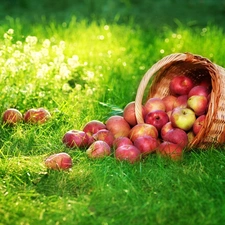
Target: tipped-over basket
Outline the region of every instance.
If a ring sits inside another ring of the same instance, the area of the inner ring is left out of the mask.
[[[213,63],[209,60],[199,55],[195,55],[190,53],[177,53],[166,56],[152,66],[143,77],[139,85],[136,96],[135,103],[135,112],[138,123],[143,123],[144,121],[142,113],[142,106],[147,86],[150,84],[146,101],[150,98],[155,97],[163,98],[165,96],[169,95],[169,83],[174,76],[185,74],[185,75],[191,77],[197,84],[199,80],[211,79],[212,88],[210,101],[204,124],[200,131],[189,144],[187,147],[190,148],[194,147],[201,148],[205,148],[213,144],[221,144],[225,143],[225,69]]]

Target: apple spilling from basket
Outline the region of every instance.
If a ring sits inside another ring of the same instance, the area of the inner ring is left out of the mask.
[[[122,116],[116,115],[109,117],[105,122],[94,120],[87,122],[80,131],[76,129],[67,131],[62,137],[62,141],[66,147],[73,149],[74,148],[84,149],[88,157],[94,159],[102,158],[112,155],[119,161],[126,161],[130,163],[134,163],[154,153],[156,153],[163,157],[167,157],[173,160],[180,160],[186,147],[201,130],[205,120],[210,99],[211,89],[211,79],[205,79],[196,83],[190,77],[183,75],[172,78],[169,85],[169,94],[163,98],[155,97],[149,98],[142,106],[142,111],[144,123],[137,123],[135,112],[135,101],[129,102],[124,108]],[[3,121],[9,124],[14,124],[22,120],[33,123],[45,123],[51,116],[47,110],[41,108],[28,110],[23,116],[17,109],[8,109],[3,115]],[[51,169],[68,169],[72,167],[72,159],[70,155],[64,152],[50,155],[46,160],[45,165]]]
[[[174,77],[169,84],[169,95],[161,98],[155,97],[149,98],[142,107],[144,123],[137,123],[135,112],[135,102],[133,101],[127,104],[123,111],[123,116],[116,115],[108,118],[104,123],[97,120],[93,120],[86,123],[82,130],[69,130],[63,135],[62,142],[69,148],[78,148],[85,149],[87,156],[92,159],[103,158],[112,154],[118,161],[127,161],[130,163],[134,163],[154,153],[156,153],[163,157],[168,157],[173,160],[180,160],[186,147],[200,131],[204,123],[207,112],[210,99],[211,89],[211,81],[206,79],[196,84],[190,77],[182,75]],[[64,167],[59,164],[58,167],[63,168]],[[65,157],[68,158],[68,156],[65,152]],[[59,158],[63,159],[62,154]]]

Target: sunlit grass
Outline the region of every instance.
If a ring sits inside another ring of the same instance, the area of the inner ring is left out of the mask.
[[[221,149],[210,149],[204,152],[194,151],[186,153],[182,162],[172,162],[153,155],[134,165],[118,162],[112,157],[97,161],[88,159],[84,151],[76,149],[67,149],[62,143],[62,136],[68,129],[81,129],[86,122],[92,119],[104,121],[111,114],[120,112],[128,102],[134,100],[138,85],[143,75],[151,65],[166,55],[176,52],[190,52],[204,56],[225,67],[223,47],[225,41],[223,31],[216,27],[208,27],[194,31],[181,25],[177,30],[166,29],[161,33],[150,28],[144,32],[138,26],[97,23],[78,22],[73,17],[69,23],[61,24],[55,23],[24,27],[21,21],[10,20],[7,25],[1,27],[0,64],[0,108],[1,112],[10,107],[16,107],[23,113],[31,107],[47,107],[52,114],[52,118],[48,123],[41,125],[19,124],[14,127],[0,125],[0,215],[0,224],[37,224],[41,225],[52,224],[147,224],[222,224],[225,218],[225,200],[224,196],[225,180],[224,172],[225,156]],[[74,164],[72,170],[66,172],[48,171],[42,163],[48,155],[63,151],[67,152],[72,156]]]

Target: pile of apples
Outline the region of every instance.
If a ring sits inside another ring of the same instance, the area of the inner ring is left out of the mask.
[[[108,118],[105,122],[94,120],[88,122],[83,126],[82,130],[70,130],[63,135],[62,142],[69,148],[76,148],[85,149],[88,157],[94,159],[103,158],[112,154],[118,161],[127,161],[130,163],[134,163],[154,153],[156,153],[163,157],[168,157],[173,160],[178,160],[182,159],[183,151],[198,133],[201,129],[204,123],[207,112],[210,99],[211,89],[211,79],[205,79],[196,83],[190,77],[183,75],[176,76],[170,81],[169,88],[169,95],[161,98],[153,97],[148,99],[142,108],[144,123],[137,123],[135,112],[135,102],[133,101],[128,103],[123,110],[123,116],[115,115]]]
[[[211,80],[210,78],[197,82],[185,75],[177,75],[169,82],[169,94],[163,98],[155,97],[149,98],[142,106],[143,123],[137,123],[135,112],[135,101],[129,102],[124,108],[122,116],[118,115],[111,116],[104,122],[97,120],[92,120],[86,123],[80,131],[76,129],[67,131],[62,137],[62,141],[67,148],[76,149],[76,148],[85,150],[88,157],[92,159],[97,159],[106,157],[112,155],[119,161],[126,161],[130,163],[135,163],[148,156],[155,153],[163,157],[167,157],[173,160],[181,160],[185,149],[188,145],[200,131],[204,123],[206,116],[210,100],[211,88]],[[34,123],[38,121],[41,123],[47,121],[51,116],[48,111],[42,108],[37,110],[32,109],[27,111],[23,116],[16,109],[9,109],[3,115],[3,121],[10,124],[14,124],[20,120],[24,119],[25,121]],[[70,155],[64,152],[50,155],[44,162],[48,169],[65,170],[72,168],[72,159]]]

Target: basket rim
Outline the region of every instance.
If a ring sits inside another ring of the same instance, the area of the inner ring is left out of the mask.
[[[196,64],[200,64],[204,66],[209,70],[210,70],[210,75],[211,77],[211,73],[217,75],[217,71],[218,71],[217,65],[213,63],[208,59],[200,55],[195,54],[187,52],[188,53],[174,53],[166,56],[151,66],[144,75],[139,84],[136,95],[135,100],[135,113],[137,121],[137,123],[144,123],[144,120],[142,110],[142,104],[145,91],[146,88],[151,78],[155,75],[157,75],[161,69],[176,62],[182,61]],[[190,143],[188,147],[192,147],[198,144],[199,143],[199,139],[203,134],[204,136],[203,132],[201,132],[195,136],[194,140]],[[215,113],[216,112],[211,112],[206,114],[207,119],[210,122]],[[217,93],[213,93],[211,97],[212,100],[216,95],[219,95],[219,90],[216,90]],[[210,100],[210,104],[209,108],[211,109],[215,106],[214,102]],[[219,89],[214,86],[212,89]],[[210,124],[206,129],[210,129]],[[225,71],[224,69],[224,73],[225,75]],[[205,128],[201,129],[202,130]]]

